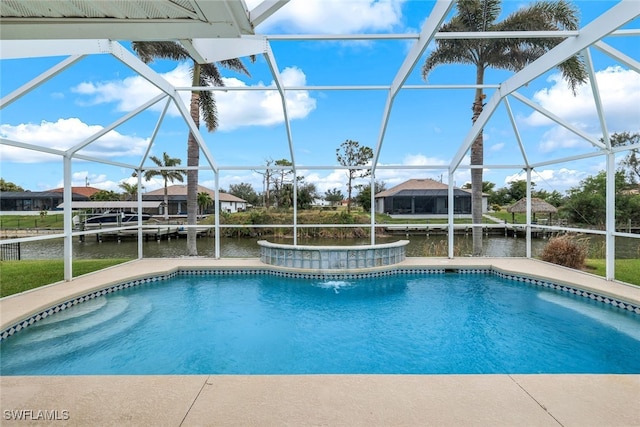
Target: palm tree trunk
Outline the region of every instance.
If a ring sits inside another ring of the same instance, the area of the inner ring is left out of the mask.
[[[477,224],[482,223],[483,215],[482,209],[483,201],[482,193],[483,183],[483,168],[471,168],[472,199],[472,223]],[[471,155],[470,162],[472,166],[483,164],[483,132],[481,131],[471,145]],[[473,250],[473,256],[481,256],[483,248],[482,235],[482,226],[474,226],[472,230]],[[475,97],[472,109],[473,113],[472,120],[474,124],[483,110],[485,96],[484,96],[482,88],[478,88],[475,93]],[[476,82],[479,85],[483,84],[484,70],[483,66],[478,66]]]
[[[196,225],[198,208],[197,202],[198,184],[198,170],[187,169],[187,225]],[[190,132],[188,137],[187,164],[189,167],[193,166],[197,167],[199,164],[199,147],[194,135]],[[190,105],[190,114],[197,127],[199,127],[200,101],[200,95],[198,91],[193,91],[191,96]],[[187,252],[188,256],[197,256],[197,236],[195,228],[188,228],[187,235]],[[193,86],[200,86],[200,65],[194,62],[193,75]]]

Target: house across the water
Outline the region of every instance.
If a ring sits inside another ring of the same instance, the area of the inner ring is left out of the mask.
[[[448,212],[448,185],[432,179],[412,179],[375,195],[375,212],[393,215],[431,215],[446,216]],[[454,187],[454,215],[471,215],[471,191]],[[487,211],[488,197],[483,194],[483,212]]]
[[[186,215],[187,211],[187,185],[172,185],[167,187],[168,199],[168,215]],[[231,194],[219,192],[220,210],[224,212],[234,213],[240,211],[247,210],[248,204],[245,200]],[[164,201],[164,187],[159,189],[142,194],[143,201]],[[206,187],[198,185],[198,193],[208,193],[213,201],[215,195],[214,191]],[[215,206],[212,204],[204,208],[204,214],[209,214],[215,212]],[[158,214],[163,214],[164,207],[160,206]]]
[[[56,209],[63,201],[63,187],[46,191],[34,191],[0,192],[0,211],[46,211]],[[75,186],[71,188],[72,194],[72,201],[76,202],[83,201],[89,201],[91,196],[101,190],[96,188],[87,186]]]

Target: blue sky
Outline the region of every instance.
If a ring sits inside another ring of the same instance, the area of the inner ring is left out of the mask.
[[[60,149],[69,148],[155,96],[152,88],[119,61],[107,55],[90,56],[0,111],[0,137]],[[376,177],[389,188],[411,178],[440,178],[471,126],[472,90],[402,90],[396,98],[379,159],[380,164],[399,167],[378,170]],[[375,149],[387,91],[324,91],[289,92],[287,100],[298,172],[322,192],[335,187],[345,191],[346,171],[330,168],[336,164],[336,149],[348,138]],[[251,183],[257,191],[262,191],[262,175],[241,167],[264,165],[268,160],[291,159],[277,91],[216,92],[220,126],[215,133],[202,132],[217,165],[241,169],[221,171],[220,186],[224,189],[241,182]],[[389,85],[413,42],[406,40],[374,41],[271,41],[271,47],[286,86],[319,85]],[[418,33],[434,2],[410,0],[370,1],[293,0],[255,30],[257,34],[318,33]],[[640,131],[640,75],[592,48],[594,65],[610,132]],[[555,69],[517,91],[598,139],[601,135],[590,85],[583,85],[574,98]],[[517,100],[509,101],[531,163],[593,151],[591,145],[551,122]],[[29,190],[39,191],[62,186],[62,161],[54,156],[3,146],[0,161],[0,176]],[[106,135],[81,153],[136,165],[146,149],[163,105],[158,105]],[[519,164],[522,157],[504,107],[499,108],[485,128],[485,164]],[[603,157],[545,167],[534,171],[533,179],[539,189],[564,191],[604,168]],[[0,61],[0,89],[3,97],[62,60],[61,57]],[[128,169],[76,160],[73,164],[73,183],[118,191],[118,182],[134,182]],[[161,157],[163,151],[186,162],[186,127],[176,112],[170,109],[150,153]],[[258,57],[255,63],[246,62],[250,77],[222,69],[227,86],[273,86],[273,79],[264,58]],[[449,65],[436,68],[428,79],[430,84],[474,84],[474,67]],[[189,64],[161,61],[150,65],[175,86],[189,86]],[[616,1],[577,1],[583,26],[614,5]],[[610,37],[604,41],[637,61],[640,57],[640,44],[632,37]],[[523,177],[521,169],[486,169],[484,179],[503,187],[511,180]],[[484,82],[495,85],[512,74],[504,71],[488,71]],[[423,57],[407,80],[407,84],[424,84],[420,74]],[[213,188],[213,172],[202,171],[199,183]],[[505,1],[503,10],[506,14],[529,2]],[[455,174],[456,186],[471,180],[467,169]],[[405,166],[442,166],[442,170],[401,169]],[[146,192],[162,187],[161,181],[144,182]],[[305,166],[324,165],[327,170],[305,170]],[[640,28],[639,19],[625,28]],[[246,1],[250,10],[259,0]]]

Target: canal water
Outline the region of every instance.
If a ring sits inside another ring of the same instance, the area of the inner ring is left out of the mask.
[[[73,258],[80,259],[120,258],[137,258],[137,240],[133,238],[125,239],[120,242],[113,240],[105,240],[101,242],[88,238],[84,243],[74,238],[73,247]],[[447,236],[417,236],[376,238],[376,243],[388,243],[406,239],[410,241],[406,254],[410,257],[435,256],[447,256]],[[483,244],[483,256],[494,257],[526,257],[526,239],[519,237],[485,236]],[[143,253],[145,258],[165,258],[186,256],[186,237],[158,241],[152,240],[143,242]],[[63,257],[63,239],[52,239],[38,242],[22,242],[21,247],[21,259],[58,259]],[[260,256],[260,249],[255,238],[221,238],[220,248],[222,258],[256,258]],[[616,238],[616,258],[640,258],[640,239]],[[368,239],[298,239],[298,245],[366,245],[370,243]],[[454,244],[455,256],[469,256],[472,249],[472,239],[470,235],[456,235]],[[205,257],[215,257],[215,238],[203,236],[197,240],[198,254]],[[604,241],[602,236],[591,236],[589,240],[589,257],[604,258]],[[532,242],[532,254],[535,258],[541,253],[549,239],[535,238]],[[292,244],[292,239],[269,239],[270,242]]]

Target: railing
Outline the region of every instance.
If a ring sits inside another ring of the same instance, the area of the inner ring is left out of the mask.
[[[20,242],[12,242],[10,243],[5,243],[0,246],[0,260],[4,261],[13,260],[21,260],[21,251]]]

